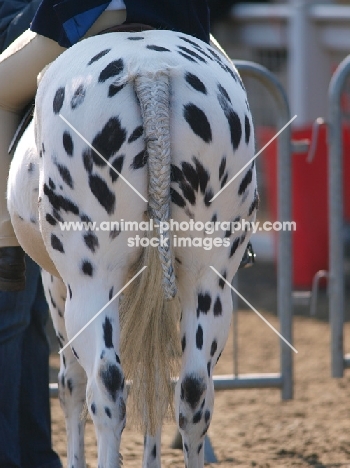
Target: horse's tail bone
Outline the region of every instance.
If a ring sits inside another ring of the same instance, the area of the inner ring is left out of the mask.
[[[122,362],[126,377],[132,380],[132,406],[141,422],[142,429],[152,434],[159,428],[173,398],[173,388],[171,380],[177,373],[177,363],[179,359],[179,338],[178,334],[179,302],[177,297],[171,245],[171,237],[169,231],[161,233],[158,226],[157,233],[160,241],[157,253],[151,245],[144,249],[141,257],[129,275],[135,274],[144,264],[148,267],[128,288],[122,302],[120,315],[122,332],[121,341]],[[138,74],[134,80],[135,90],[140,103],[148,157],[149,179],[149,216],[154,220],[154,224],[160,226],[162,222],[169,220],[170,214],[170,76],[169,69],[152,73]],[[147,236],[152,237],[155,233],[149,232]]]

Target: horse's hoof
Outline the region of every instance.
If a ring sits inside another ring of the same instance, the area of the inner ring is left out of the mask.
[[[21,247],[18,246],[12,247],[0,247],[0,290],[5,291],[19,291],[25,289],[25,267],[24,252]]]

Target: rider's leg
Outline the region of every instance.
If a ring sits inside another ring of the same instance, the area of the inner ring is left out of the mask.
[[[0,290],[11,291],[23,289],[25,284],[25,277],[24,272],[25,268],[23,251],[19,246],[11,224],[6,202],[6,189],[10,160],[8,153],[8,148],[20,119],[20,114],[25,106],[35,94],[37,75],[44,66],[58,56],[64,49],[52,40],[42,37],[28,30],[9,46],[0,56],[0,81],[2,85],[0,89]]]
[[[11,291],[23,289],[25,282],[24,270],[25,268],[23,251],[19,246],[11,224],[6,202],[6,189],[10,160],[8,153],[8,148],[20,119],[20,114],[25,106],[35,95],[37,84],[37,75],[44,67],[60,55],[65,49],[52,40],[27,30],[0,55],[0,193],[0,290]],[[126,18],[125,10],[110,10],[103,13],[88,31],[85,37],[93,35],[113,25],[123,23]]]

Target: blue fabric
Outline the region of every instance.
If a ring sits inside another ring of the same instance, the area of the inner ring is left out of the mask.
[[[127,18],[126,23],[144,23],[159,29],[170,29],[191,35],[209,43],[209,10],[207,0],[124,0],[127,12]],[[31,25],[31,30],[57,41],[62,47],[69,47],[79,40],[86,32],[98,17],[107,7],[110,2],[105,0],[42,0],[40,5]]]
[[[31,29],[36,32],[52,39],[59,43],[63,47],[69,47],[79,40],[87,31],[109,4],[111,0],[42,0],[31,24]],[[79,34],[76,34],[76,26],[71,21],[68,25],[68,21],[84,13],[88,13],[84,18],[84,23],[80,23],[79,28]],[[75,42],[71,42],[67,36],[79,37]],[[69,29],[73,26],[73,30]]]
[[[0,291],[0,468],[59,468],[61,464],[58,455],[52,450],[51,441],[51,427],[49,397],[49,345],[45,331],[45,327],[48,317],[48,307],[44,296],[39,267],[30,259],[26,256],[26,290],[18,292],[6,292]]]
[[[95,8],[82,13],[75,16],[62,23],[64,30],[69,42],[73,44],[79,41],[80,38],[84,36],[87,31],[105,9],[105,6],[99,6]]]

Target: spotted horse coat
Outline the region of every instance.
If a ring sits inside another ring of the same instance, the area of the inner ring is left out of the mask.
[[[174,220],[180,222],[226,222],[255,219],[258,200],[254,162],[249,164],[215,200],[210,199],[255,155],[252,119],[245,91],[237,71],[220,52],[192,37],[169,31],[149,31],[140,33],[113,33],[84,40],[63,53],[47,70],[40,83],[36,100],[35,122],[27,130],[18,147],[11,167],[8,189],[8,204],[16,234],[23,247],[48,273],[43,273],[45,288],[61,349],[113,297],[143,264],[148,266],[124,292],[107,306],[61,354],[59,394],[67,423],[68,467],[85,467],[82,410],[85,400],[96,429],[98,444],[98,464],[101,468],[120,466],[119,446],[126,419],[126,378],[132,378],[132,395],[146,435],[143,468],[160,468],[160,432],[162,419],[167,411],[172,361],[180,363],[175,391],[175,417],[182,437],[185,465],[189,468],[204,467],[203,441],[212,417],[214,399],[213,370],[227,340],[232,308],[230,287],[209,266],[213,266],[227,281],[232,281],[250,236],[249,230],[220,229],[212,233],[201,231],[173,231],[173,248],[155,249],[129,245],[129,238],[146,233],[102,229],[101,223],[116,221]],[[60,223],[71,222],[96,223],[101,229],[63,230]],[[204,248],[199,244],[215,238],[223,245]],[[125,181],[124,177],[148,202],[144,201]],[[148,236],[161,236],[158,228]],[[175,305],[181,312],[178,324]],[[179,237],[188,239],[179,247]]]

